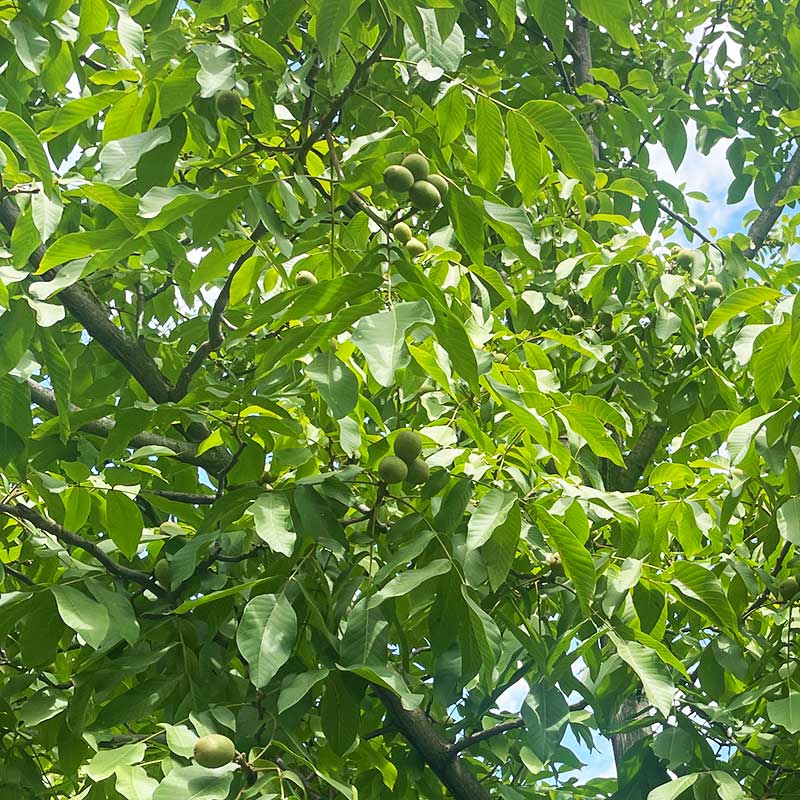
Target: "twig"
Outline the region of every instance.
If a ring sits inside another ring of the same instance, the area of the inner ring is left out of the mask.
[[[167,500],[195,505],[212,505],[216,500],[216,496],[209,494],[189,493],[165,490],[143,489],[141,493],[151,495],[162,498]]]
[[[182,462],[201,466],[210,473],[215,475],[226,466],[230,459],[230,454],[222,447],[213,448],[198,456],[194,445],[187,442],[148,432],[143,432],[132,437],[127,446],[136,447],[156,446],[171,449],[175,454],[174,458]],[[56,417],[58,411],[54,393],[30,377],[27,382],[31,392],[32,402]],[[116,425],[115,419],[108,417],[102,417],[80,425],[81,430],[104,437],[108,436]],[[74,417],[85,412],[79,408],[70,404],[70,415]]]
[[[31,587],[38,585],[33,580],[21,572],[16,570],[8,564],[2,564],[2,569],[9,575],[20,582]]]
[[[192,378],[200,368],[207,357],[213,352],[219,349],[223,342],[221,319],[229,299],[232,282],[238,272],[254,252],[258,239],[265,233],[265,229],[260,223],[251,234],[253,245],[240,255],[231,269],[215,302],[208,323],[208,339],[196,349],[187,364],[182,371],[170,396],[171,400],[178,401],[186,395]]]
[[[788,556],[791,549],[791,542],[785,541],[783,545],[775,564],[771,572],[772,577],[775,578],[781,570],[785,561]],[[769,596],[769,589],[765,588],[761,594],[753,602],[743,614],[743,618],[747,618],[750,614],[762,605]]]
[[[117,563],[106,554],[98,545],[79,536],[53,521],[48,519],[29,507],[18,504],[0,503],[0,514],[5,514],[19,521],[25,521],[53,536],[64,544],[73,546],[83,550],[92,556],[110,572],[121,578],[134,582],[146,588],[157,595],[163,596],[164,592],[151,578],[141,572]]]
[[[316,142],[322,138],[332,129],[334,121],[344,105],[365,78],[369,70],[380,57],[382,49],[392,35],[392,28],[387,28],[382,35],[369,55],[361,64],[357,66],[352,77],[325,115],[319,121],[303,144],[298,153],[300,160],[304,161],[306,156]]]
[[[724,251],[709,237],[698,228],[687,220],[681,215],[670,208],[658,198],[655,198],[657,206],[666,213],[670,217],[678,222],[707,243],[716,249],[725,257]]]
[[[363,196],[357,191],[350,192],[350,198],[374,221],[385,230],[388,226],[388,221],[375,212]],[[330,156],[337,176],[340,181],[344,180],[344,176],[338,156],[336,152],[335,145],[332,134],[327,131],[326,138],[328,143]]]
[[[524,723],[522,719],[516,719],[502,723],[470,735],[450,745],[449,750],[451,757],[455,757],[459,753],[480,742],[506,732],[524,727]]]

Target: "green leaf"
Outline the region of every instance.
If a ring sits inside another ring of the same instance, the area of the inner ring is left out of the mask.
[[[351,370],[329,350],[318,355],[305,369],[307,375],[314,383],[335,419],[341,419],[354,410],[358,401],[358,382]]]
[[[462,135],[467,123],[467,107],[462,90],[459,85],[454,85],[436,106],[437,124],[437,131],[441,145],[445,146],[455,141]]]
[[[427,300],[395,304],[388,309],[360,319],[356,325],[351,340],[363,353],[373,377],[382,386],[389,387],[393,384],[396,371],[409,363],[410,355],[405,342],[406,333],[417,324],[434,324],[435,319]]]
[[[448,573],[451,567],[450,559],[442,558],[432,561],[424,567],[411,569],[398,574],[390,580],[374,595],[369,600],[369,605],[374,608],[387,599],[409,594],[424,583],[433,578]]]
[[[30,170],[44,183],[45,191],[48,192],[52,179],[49,161],[43,147],[36,134],[25,121],[15,114],[8,111],[0,111],[0,131],[7,133],[14,142],[19,151],[26,159]]]
[[[705,325],[704,332],[705,336],[709,336],[719,327],[739,314],[747,312],[754,308],[762,307],[782,296],[780,292],[771,288],[762,286],[760,287],[749,287],[740,289],[733,292],[712,312]]]
[[[544,168],[541,150],[541,145],[534,129],[528,118],[516,111],[509,111],[506,117],[509,145],[515,176],[515,182],[521,193],[525,204],[530,206],[538,192],[541,181],[544,176]]]
[[[75,588],[67,586],[53,586],[51,590],[55,597],[59,613],[64,623],[73,630],[91,647],[95,649],[99,648],[109,632],[110,624],[109,616],[105,607]]]
[[[331,673],[326,680],[325,690],[320,707],[320,719],[323,732],[333,752],[341,757],[350,749],[358,734],[361,712],[361,703],[366,685],[364,681],[352,674],[337,671]]]
[[[110,90],[73,100],[56,109],[52,115],[48,115],[46,126],[39,134],[42,141],[46,142],[53,139],[62,133],[79,125],[96,115],[119,100],[124,92],[116,90]]]
[[[43,330],[40,334],[40,340],[45,363],[54,391],[57,404],[60,427],[65,436],[69,436],[71,425],[71,406],[70,402],[72,390],[72,372],[69,362],[51,334]]]
[[[289,501],[285,494],[278,492],[265,492],[252,502],[247,512],[254,517],[256,533],[270,548],[274,552],[279,553],[287,557],[291,557],[296,541],[296,533],[292,530],[291,511]]]
[[[329,670],[324,668],[301,673],[288,677],[282,684],[277,703],[278,713],[280,714],[297,703],[317,684],[328,676]]]
[[[785,501],[778,509],[776,513],[776,518],[778,529],[782,537],[787,541],[795,545],[800,546],[800,498],[792,497]]]
[[[483,546],[491,537],[496,528],[502,525],[516,499],[516,495],[493,488],[482,497],[478,506],[472,514],[469,521],[467,531],[467,549],[473,550]]]
[[[680,601],[728,631],[737,631],[737,618],[717,576],[708,568],[697,562],[677,561],[672,566],[672,576],[668,586]]]
[[[630,8],[628,0],[575,0],[575,4],[578,10],[585,16],[607,31],[618,44],[638,52],[639,48],[637,41],[632,32],[632,21]]]
[[[546,532],[554,542],[555,547],[561,558],[564,570],[574,589],[584,613],[589,614],[594,595],[596,580],[595,565],[589,552],[570,529],[560,521],[541,508],[537,508],[536,517]]]
[[[236,635],[237,647],[250,667],[250,680],[256,688],[262,688],[268,684],[291,656],[297,634],[297,618],[291,605],[283,594],[278,595],[267,594],[260,595],[249,602],[245,608]]]
[[[622,639],[613,632],[609,632],[609,637],[613,642],[620,657],[630,666],[640,679],[646,695],[651,704],[665,717],[669,717],[675,697],[675,688],[668,670],[662,661],[654,651],[634,641],[626,641]]]
[[[687,147],[687,137],[682,116],[676,112],[667,112],[664,116],[663,126],[659,132],[659,137],[666,151],[674,170],[678,170],[684,158]]]
[[[790,320],[782,324],[771,326],[761,333],[755,340],[752,357],[749,364],[749,368],[753,378],[756,397],[764,410],[768,410],[773,399],[782,385],[790,357],[792,346],[792,340],[791,336],[792,324]]]
[[[36,75],[39,75],[50,48],[50,43],[46,38],[38,34],[24,19],[21,13],[8,23],[8,28],[14,39],[16,56],[28,70]]]
[[[569,721],[569,707],[563,694],[558,688],[540,680],[533,685],[521,709],[521,715],[525,725],[525,741],[540,760],[547,761],[552,757],[561,743]]]
[[[122,765],[115,769],[115,785],[116,791],[128,800],[152,800],[153,793],[158,786],[158,781],[150,777],[143,767]]]
[[[677,778],[656,788],[649,792],[646,800],[674,800],[695,783],[703,773],[695,773]]]
[[[790,690],[788,697],[781,699],[771,701],[767,703],[767,714],[769,718],[774,724],[779,725],[787,730],[790,734],[797,734],[800,730],[800,692]]]
[[[134,170],[142,155],[171,140],[171,132],[169,127],[162,127],[141,133],[132,135],[125,138],[109,141],[100,152],[98,158],[101,164],[101,169],[104,180],[113,183],[124,183],[129,182],[135,178]]]
[[[356,7],[351,0],[322,0],[316,18],[317,41],[323,59],[327,61],[338,51],[341,34],[343,29],[354,12]]]
[[[186,767],[175,767],[165,777],[154,792],[152,800],[223,800],[228,796],[233,778],[233,773],[230,768],[224,768],[229,771],[211,770],[199,766],[194,765]]]
[[[620,467],[624,467],[625,463],[618,447],[609,433],[598,419],[585,410],[571,405],[559,407],[558,412],[565,420],[570,429],[584,439],[592,451],[597,455],[603,458],[607,458]]]
[[[573,115],[565,108],[556,102],[548,100],[532,100],[524,104],[519,110],[531,123],[546,145],[559,159],[562,169],[568,176],[580,179],[590,191],[594,189],[595,170],[591,145],[585,132]]]
[[[541,29],[548,38],[559,58],[563,55],[564,42],[566,34],[566,23],[567,15],[566,0],[526,0],[528,8]]]
[[[117,491],[109,491],[106,497],[106,522],[108,533],[121,552],[130,560],[136,554],[143,531],[143,521],[141,512],[137,504],[126,495]]]
[[[505,164],[505,135],[502,116],[498,107],[492,100],[481,95],[477,98],[475,126],[477,145],[477,155],[478,177],[481,184],[487,189],[494,190],[503,173]]]
[[[146,746],[144,742],[138,742],[107,750],[101,750],[96,753],[86,766],[86,773],[93,781],[100,781],[114,774],[115,770],[121,766],[127,766],[139,763],[144,759]]]
[[[470,196],[453,187],[447,195],[449,205],[457,238],[475,264],[482,265],[484,257],[484,232],[485,222],[483,202],[479,198]]]

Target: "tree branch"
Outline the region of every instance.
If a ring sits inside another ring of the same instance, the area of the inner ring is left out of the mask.
[[[670,208],[658,198],[655,198],[657,206],[669,216],[696,235],[702,240],[717,249],[724,257],[725,253],[715,242],[694,225],[687,220],[681,215]]]
[[[340,94],[335,100],[328,111],[319,121],[300,148],[298,154],[299,158],[303,162],[315,143],[324,137],[326,133],[332,130],[334,121],[344,105],[365,79],[369,70],[380,57],[382,49],[388,41],[392,34],[391,28],[387,28],[384,32],[367,58],[356,66],[353,76]]]
[[[157,595],[162,596],[165,592],[148,575],[120,564],[111,559],[98,545],[75,534],[54,521],[48,519],[29,507],[18,504],[0,503],[0,514],[4,514],[20,521],[25,521],[53,536],[64,544],[79,548],[91,555],[111,573],[126,580],[137,583]]]
[[[429,766],[456,800],[491,800],[488,792],[468,769],[457,753],[453,755],[450,744],[442,737],[422,710],[418,709],[409,710],[404,708],[399,697],[389,690],[373,684],[373,689],[386,708],[389,719]]]
[[[746,257],[753,258],[763,246],[771,230],[783,209],[779,202],[790,188],[796,184],[800,178],[800,148],[795,143],[795,150],[778,182],[769,196],[767,204],[750,227],[748,234],[752,244],[745,252]]]
[[[632,491],[635,487],[653,456],[667,428],[665,425],[651,421],[645,427],[625,460],[626,466],[624,470],[617,470],[610,481],[612,491]]]
[[[198,466],[215,475],[226,466],[230,459],[230,454],[223,448],[214,448],[198,456],[194,445],[187,442],[148,432],[143,432],[132,437],[128,445],[134,447],[156,446],[168,448],[174,452],[176,460]],[[38,406],[55,416],[59,413],[54,393],[29,377],[27,383],[30,388],[32,399]],[[109,417],[103,417],[80,425],[80,429],[90,433],[104,437],[108,436],[116,425],[115,420]],[[70,414],[79,414],[83,411],[71,404]]]
[[[174,388],[170,394],[170,399],[177,402],[186,395],[192,378],[209,355],[220,348],[224,340],[222,332],[222,318],[229,299],[232,282],[239,270],[254,252],[257,242],[265,232],[265,228],[260,224],[252,231],[251,238],[254,244],[239,256],[230,271],[212,309],[208,323],[208,337],[206,341],[197,347],[187,364],[181,372]]]
[[[575,62],[576,81],[579,85],[594,82],[591,72],[592,66],[592,56],[589,25],[589,20],[577,11],[573,23],[572,43]],[[599,159],[599,142],[591,125],[587,125],[585,129],[591,144],[595,160]]]
[[[111,355],[123,365],[154,401],[160,403],[168,401],[171,385],[146,350],[136,342],[131,340],[108,317],[104,309],[89,290],[80,284],[74,284],[59,291],[55,297]],[[10,235],[14,229],[20,213],[18,207],[6,197],[0,203],[0,223]],[[29,258],[29,262],[34,271],[38,269],[46,249],[41,245]],[[52,277],[56,273],[49,271],[44,277]]]
[[[522,719],[517,719],[505,722],[467,736],[457,742],[450,745],[449,750],[452,756],[456,756],[457,754],[482,741],[507,732],[524,727],[524,723]]]

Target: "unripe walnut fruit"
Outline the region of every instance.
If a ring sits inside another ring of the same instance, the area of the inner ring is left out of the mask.
[[[233,742],[226,736],[219,734],[211,734],[200,738],[194,744],[193,753],[195,761],[202,767],[213,769],[221,767],[233,761],[236,756],[236,750]]]

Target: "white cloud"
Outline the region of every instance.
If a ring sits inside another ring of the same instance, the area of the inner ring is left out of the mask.
[[[705,232],[711,231],[718,236],[724,236],[742,230],[742,217],[756,205],[750,190],[740,203],[728,205],[726,201],[729,186],[735,177],[726,158],[726,151],[731,141],[725,138],[713,146],[708,155],[701,154],[695,147],[697,128],[693,120],[689,120],[686,126],[687,130],[688,144],[685,157],[676,171],[672,165],[664,147],[660,144],[648,144],[651,167],[660,178],[687,193],[700,191],[710,199],[708,203],[692,198],[687,199],[692,216],[698,220],[698,227]]]

